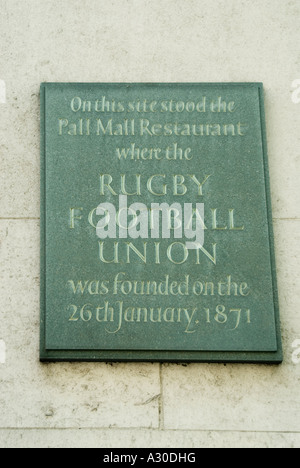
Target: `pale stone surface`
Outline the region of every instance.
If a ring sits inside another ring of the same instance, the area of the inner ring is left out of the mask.
[[[112,449],[124,447],[154,449],[152,454],[156,453],[155,449],[164,448],[177,448],[187,449],[184,453],[193,453],[193,449],[200,448],[271,448],[296,448],[300,446],[300,435],[296,433],[268,433],[205,431],[168,431],[137,429],[70,429],[66,430],[58,429],[12,429],[0,430],[0,448],[10,447],[23,448],[99,448]]]
[[[0,339],[5,344],[5,363],[0,363],[0,447],[22,446],[183,447],[225,446],[300,447],[299,364],[297,346],[300,335],[300,237],[300,226],[299,151],[300,103],[293,102],[293,82],[299,78],[299,26],[300,6],[298,0],[113,0],[74,0],[67,2],[51,0],[1,0],[0,37],[0,79],[6,84],[6,99],[0,98]],[[275,222],[275,234],[285,362],[281,367],[229,365],[163,365],[161,371],[159,364],[40,364],[38,360],[39,332],[39,228],[37,219],[7,220],[2,218],[39,218],[39,84],[43,81],[163,81],[168,82],[263,81],[265,86],[269,158],[274,218],[286,218]]]
[[[181,366],[164,364],[163,369],[163,388],[164,420],[166,429],[234,430],[239,431],[300,431],[300,400],[299,396],[300,364],[294,364],[292,359],[293,349],[292,345],[295,339],[300,337],[299,299],[300,295],[300,221],[287,221],[280,220],[275,223],[278,281],[285,362],[280,366],[250,365],[204,365],[200,367],[196,365]]]
[[[177,81],[263,81],[266,89],[266,103],[272,195],[275,217],[295,218],[300,216],[300,197],[297,177],[300,167],[298,132],[300,121],[300,105],[292,102],[292,82],[299,77],[298,45],[300,36],[297,19],[300,15],[299,2],[295,0],[212,0],[193,0],[184,3],[180,0],[117,0],[110,2],[103,0],[77,0],[62,3],[55,0],[1,0],[1,33],[0,78],[6,82],[7,104],[1,104],[0,125],[1,138],[0,147],[0,183],[3,191],[0,201],[0,215],[12,217],[39,217],[39,130],[38,123],[39,105],[38,94],[41,81]]]
[[[127,364],[83,363],[43,364],[39,363],[39,222],[34,220],[0,220],[0,323],[5,324],[1,329],[1,338],[6,342],[6,363],[0,366],[0,427],[154,427],[158,427],[158,420],[160,385],[158,364]]]

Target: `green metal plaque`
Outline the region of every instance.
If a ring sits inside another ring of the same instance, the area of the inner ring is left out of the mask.
[[[282,359],[274,253],[262,85],[257,83],[233,84],[138,84],[101,83],[97,84],[49,84],[41,86],[41,334],[41,360],[156,361],[254,362],[279,363]]]

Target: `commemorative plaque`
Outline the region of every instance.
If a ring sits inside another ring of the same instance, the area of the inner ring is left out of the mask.
[[[157,361],[253,362],[281,363],[282,357],[273,239],[262,84],[256,83],[217,84],[113,83],[85,84],[48,84],[41,85],[41,360]]]

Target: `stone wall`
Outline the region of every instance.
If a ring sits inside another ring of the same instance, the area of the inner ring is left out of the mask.
[[[298,0],[0,0],[0,318],[0,447],[11,447],[300,447],[300,441],[300,191],[299,187],[300,163],[299,129],[300,123],[300,77],[299,30],[300,4]],[[267,130],[281,317],[285,358],[282,366],[201,364],[138,364],[72,363],[40,364],[39,359],[39,84],[44,81],[85,82],[125,81],[144,82],[155,81],[176,82],[263,81],[265,87]]]

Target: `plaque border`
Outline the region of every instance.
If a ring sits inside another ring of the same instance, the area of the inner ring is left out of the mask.
[[[102,362],[171,362],[184,363],[189,362],[216,363],[281,364],[283,360],[282,342],[281,338],[278,293],[272,212],[268,158],[265,113],[263,83],[257,82],[221,82],[207,83],[203,82],[157,83],[153,82],[145,83],[132,82],[126,83],[63,83],[59,82],[53,83],[41,83],[40,92],[40,179],[41,183],[40,194],[41,199],[40,204],[40,362],[78,361],[89,362],[95,361]],[[195,85],[225,87],[229,86],[250,87],[257,88],[259,96],[261,129],[263,152],[264,174],[267,208],[267,218],[269,234],[271,265],[277,344],[277,352],[256,352],[184,351],[143,351],[139,350],[133,351],[119,350],[115,351],[75,350],[47,350],[45,345],[46,321],[46,212],[46,132],[45,128],[46,112],[46,88],[50,87],[74,85],[79,86],[87,86],[95,86],[108,84],[113,86],[126,85],[152,86],[167,85]]]

